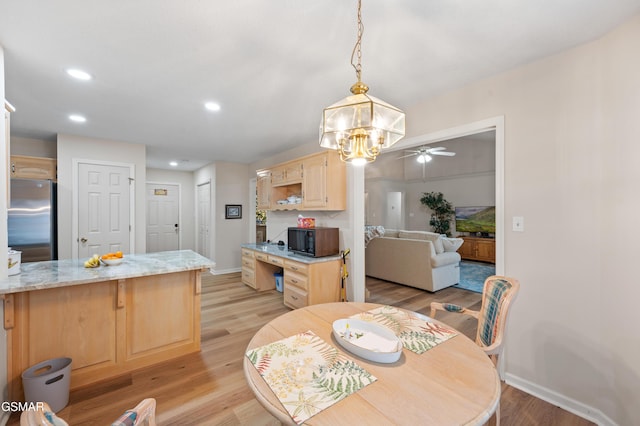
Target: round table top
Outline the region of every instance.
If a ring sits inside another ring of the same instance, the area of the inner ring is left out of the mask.
[[[471,340],[461,333],[419,355],[404,348],[398,362],[388,364],[376,363],[351,354],[336,342],[332,334],[332,325],[335,320],[344,318],[382,306],[377,304],[347,302],[314,305],[292,311],[270,321],[257,332],[249,343],[247,351],[309,330],[376,377],[377,381],[361,389],[310,418],[304,423],[313,425],[360,424],[427,424],[448,425],[485,424],[496,410],[500,397],[500,380],[497,371],[487,355]],[[244,370],[247,381],[260,403],[279,420],[286,424],[295,424],[278,399],[247,357],[244,357]]]

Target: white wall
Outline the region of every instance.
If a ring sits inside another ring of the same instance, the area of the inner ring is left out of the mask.
[[[426,182],[415,182],[407,183],[405,187],[406,195],[406,229],[432,231],[429,221],[431,214],[431,210],[419,202],[424,192],[440,192],[444,194],[446,199],[455,207],[472,206],[495,206],[496,202],[495,191],[495,172],[481,174],[460,176],[455,178],[433,180]],[[455,220],[451,220],[451,232],[455,236]]]
[[[148,168],[146,171],[146,178],[147,182],[171,184],[176,184],[180,185],[180,248],[183,250],[191,250],[195,251],[195,235],[196,231],[195,224],[195,193],[194,174],[191,172],[186,172]]]
[[[72,165],[73,159],[84,159],[134,164],[135,168],[135,249],[135,253],[146,253],[146,208],[145,185],[146,181],[145,152],[144,145],[88,138],[71,135],[59,134],[57,139],[58,191],[58,253],[60,259],[71,258],[72,254],[72,201]]]
[[[445,94],[407,109],[408,136],[426,134],[495,116],[505,116],[505,272],[521,280],[521,293],[513,308],[507,343],[506,370],[508,382],[604,423],[633,424],[639,419],[640,347],[637,329],[637,301],[640,297],[640,287],[635,284],[633,265],[638,252],[629,223],[640,206],[637,184],[640,180],[639,158],[640,110],[640,58],[637,51],[640,34],[640,15],[601,39]],[[512,216],[523,216],[525,232],[512,232],[510,224]]]
[[[11,155],[20,155],[49,158],[57,158],[57,146],[55,141],[49,141],[37,139],[18,137],[12,136],[11,141]]]
[[[215,272],[221,273],[240,270],[241,260],[240,244],[248,242],[248,231],[250,223],[255,226],[255,216],[250,217],[249,199],[247,188],[248,182],[246,178],[248,171],[248,166],[244,164],[217,162],[215,166],[216,173],[214,198],[216,207],[212,210],[216,226],[215,251],[216,255],[214,259],[216,263]],[[241,219],[225,219],[225,204],[241,204],[243,213]],[[251,202],[256,202],[253,198]]]

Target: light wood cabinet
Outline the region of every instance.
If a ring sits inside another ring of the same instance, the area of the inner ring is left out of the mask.
[[[333,261],[306,264],[288,259],[285,259],[284,270],[284,304],[292,308],[299,308],[310,305],[340,301],[340,270],[341,262],[339,258]]]
[[[33,179],[50,179],[54,181],[56,180],[56,160],[49,158],[14,155],[10,157],[10,173],[12,178]]]
[[[258,175],[257,180],[257,210],[269,210],[271,207],[271,176],[270,172],[264,172]]]
[[[340,301],[340,272],[341,262],[340,258],[317,262],[308,263],[292,260],[286,254],[280,255],[246,248],[242,248],[242,282],[258,291],[275,289],[275,282],[274,273],[284,271],[283,303],[287,306],[295,309],[314,304],[334,302]],[[248,264],[249,259],[253,260],[254,264]]]
[[[297,160],[292,162],[291,162],[275,167],[271,170],[271,174],[272,178],[271,183],[272,187],[284,185],[288,185],[297,183],[301,183],[302,179],[302,162]]]
[[[305,177],[302,182],[303,204],[303,209],[324,210],[342,210],[346,209],[346,164],[340,160],[336,153],[327,151],[321,154],[306,158],[303,162],[303,168]]]
[[[463,259],[495,263],[495,239],[491,238],[471,237],[465,237],[462,237],[464,242],[458,251]]]
[[[115,377],[130,371],[195,352],[200,351],[200,301],[201,271],[197,270],[103,281],[9,294],[12,309],[8,315],[5,310],[5,327],[7,332],[9,397],[16,401],[21,400],[23,390],[20,375],[27,368],[46,359],[67,356],[73,359],[70,388],[73,390],[91,383]],[[6,327],[8,317],[12,326]]]
[[[258,171],[258,200],[269,200],[269,210],[346,210],[346,164],[340,161],[338,154],[333,151],[326,151],[321,153],[310,155],[294,161],[278,165],[266,170]],[[297,204],[279,204],[277,200],[285,200],[291,196],[297,196],[302,197],[302,202]],[[270,185],[260,182],[261,177],[271,175]],[[262,201],[262,209],[267,209],[267,203]]]
[[[254,253],[252,250],[242,249],[242,270],[241,274],[242,282],[247,285],[255,289],[256,289],[255,278],[255,262]]]

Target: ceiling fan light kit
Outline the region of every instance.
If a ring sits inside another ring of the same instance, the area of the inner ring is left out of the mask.
[[[361,0],[358,0],[358,34],[356,44],[352,52],[351,63],[356,71],[357,81],[351,88],[351,95],[335,103],[324,109],[320,126],[320,147],[338,150],[342,161],[358,164],[364,164],[374,161],[382,149],[390,147],[403,137],[405,133],[405,114],[399,109],[379,99],[367,94],[369,87],[361,81],[361,45],[363,29],[361,14]],[[353,60],[357,55],[357,65]]]

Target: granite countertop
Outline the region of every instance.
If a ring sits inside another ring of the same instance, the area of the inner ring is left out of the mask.
[[[288,250],[286,246],[282,246],[272,243],[247,243],[241,245],[241,247],[263,252],[274,255],[290,259],[302,263],[310,264],[337,260],[342,258],[340,254],[330,256],[318,257],[313,257],[301,255]]]
[[[190,250],[181,250],[144,254],[125,254],[122,263],[116,266],[107,266],[103,264],[96,268],[84,268],[86,258],[26,263],[21,264],[21,273],[4,279],[0,280],[0,294],[4,294],[51,288],[144,276],[213,268],[216,263]]]

